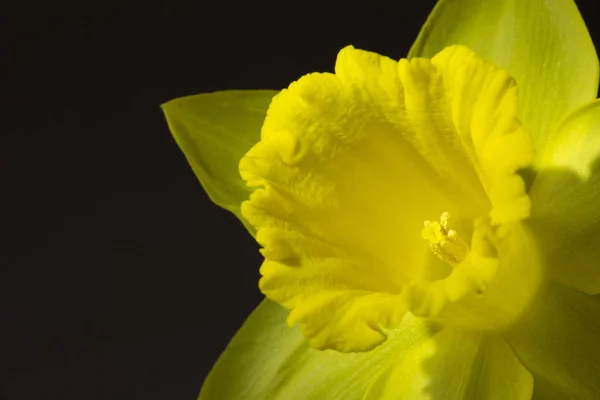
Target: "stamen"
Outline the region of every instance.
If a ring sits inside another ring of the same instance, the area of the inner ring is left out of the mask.
[[[449,227],[449,212],[444,212],[440,218],[440,222],[428,220],[424,222],[424,227],[421,233],[422,238],[428,240],[430,248],[435,255],[442,260],[452,265],[458,264],[464,260],[470,251],[469,246],[463,241],[459,237],[457,232]]]

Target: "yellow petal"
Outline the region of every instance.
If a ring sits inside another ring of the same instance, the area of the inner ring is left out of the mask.
[[[548,268],[550,276],[572,287],[590,294],[600,294],[600,100],[579,109],[565,120],[539,156],[540,169],[530,191],[533,207],[530,223],[537,237]]]
[[[451,400],[474,399],[497,400],[530,400],[533,389],[533,377],[521,364],[505,341],[499,337],[487,337],[479,334],[463,333],[446,328],[432,338],[403,355],[397,362],[382,373],[374,382],[365,396],[363,400]]]
[[[600,362],[600,296],[590,296],[550,281],[537,295],[528,312],[523,317],[519,323],[506,333],[505,337],[523,364],[534,376],[534,399],[596,399],[600,391],[600,371],[598,367]]]
[[[226,348],[204,382],[199,400],[361,400],[371,382],[382,369],[392,365],[411,349],[431,337],[437,331],[423,320],[406,315],[398,330],[391,333],[388,342],[368,353],[341,353],[330,350],[322,351],[311,348],[297,328],[289,329],[285,326],[286,310],[266,299],[251,315]]]
[[[533,161],[533,146],[530,136],[524,132],[517,118],[517,89],[515,83],[506,72],[480,59],[472,52],[461,46],[452,46],[433,57],[432,62],[442,74],[442,80],[447,86],[444,96],[450,104],[452,116],[451,122],[460,142],[450,146],[442,140],[442,148],[433,155],[428,145],[429,162],[435,164],[448,157],[457,157],[451,152],[462,147],[474,167],[492,205],[490,216],[493,224],[518,221],[529,216],[530,203],[526,194],[523,180],[514,171],[527,166]],[[433,114],[436,110],[430,106],[423,110]],[[416,63],[423,62],[418,58],[410,61]],[[412,93],[407,93],[407,99],[412,98]],[[443,170],[442,176],[449,173]],[[418,88],[414,94],[418,96]]]
[[[254,230],[241,215],[240,204],[249,196],[249,190],[239,175],[238,164],[240,159],[259,139],[261,126],[266,115],[266,111],[272,98],[278,92],[265,90],[230,90],[182,97],[169,101],[161,106],[172,134],[177,143],[210,199],[215,203],[236,215],[253,236]]]
[[[480,56],[506,70],[516,81],[519,87],[520,108],[519,116],[526,130],[533,136],[537,149],[541,149],[558,125],[571,111],[596,98],[598,86],[598,58],[585,24],[573,0],[441,0],[437,4],[422,29],[410,52],[409,57],[431,57],[447,46],[457,44],[469,46]]]
[[[242,205],[242,215],[258,229],[257,237],[265,256],[260,287],[267,297],[291,309],[289,323],[298,322],[312,344],[318,347],[350,351],[366,350],[382,342],[404,313],[403,288],[416,279],[439,279],[450,275],[450,268],[433,255],[420,233],[424,222],[448,211],[453,216],[456,229],[468,239],[472,234],[474,217],[490,215],[493,224],[517,221],[529,215],[529,201],[522,181],[515,171],[531,162],[533,155],[531,142],[516,120],[516,86],[505,72],[479,59],[467,48],[458,46],[448,48],[432,59],[394,60],[348,47],[342,50],[338,56],[334,74],[310,74],[300,79],[273,99],[263,126],[260,140],[239,163],[242,177],[255,190],[250,199]]]

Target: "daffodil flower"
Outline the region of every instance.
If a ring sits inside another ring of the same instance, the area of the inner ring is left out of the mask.
[[[212,200],[238,215],[262,247],[260,290],[267,296],[228,346],[205,381],[199,399],[409,399],[600,399],[600,223],[600,103],[595,101],[598,84],[598,61],[591,39],[574,3],[568,0],[442,0],[437,4],[406,59],[397,61],[349,46],[339,52],[333,73],[309,73],[278,94],[267,91],[214,93],[173,100],[164,107],[171,130]]]

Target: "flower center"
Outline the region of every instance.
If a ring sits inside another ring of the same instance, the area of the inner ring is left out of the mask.
[[[421,233],[423,239],[429,240],[429,246],[433,253],[440,259],[452,265],[458,264],[464,260],[470,251],[469,246],[459,237],[457,232],[449,227],[449,213],[445,212],[441,215],[440,222],[428,220],[424,222],[424,227]]]
[[[409,284],[405,293],[409,310],[415,315],[433,319],[443,324],[476,331],[501,331],[514,322],[520,316],[539,286],[541,273],[532,239],[521,223],[498,225],[491,224],[488,217],[475,219],[473,234],[469,244],[462,240],[456,231],[450,227],[450,214],[444,211],[439,221],[425,221],[421,234],[422,238],[428,240],[430,248],[437,258],[449,264],[452,268],[451,274],[441,279],[433,280],[425,278],[417,279]]]

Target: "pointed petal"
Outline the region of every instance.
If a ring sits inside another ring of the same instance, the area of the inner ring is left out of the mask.
[[[450,400],[473,399],[500,400],[530,400],[533,389],[533,379],[530,373],[524,368],[503,339],[499,337],[465,333],[446,328],[432,338],[410,351],[400,360],[381,374],[370,388],[364,400],[436,400],[441,399]]]
[[[434,332],[424,321],[408,315],[403,321],[399,330],[390,334],[390,339],[383,345],[368,353],[341,353],[330,350],[322,351],[310,347],[297,328],[287,328],[285,322],[287,312],[275,303],[265,300],[252,314],[225,350],[206,379],[198,400],[260,400],[271,399],[294,400],[360,400],[374,377],[383,368],[399,359],[406,351],[428,339]]]
[[[253,234],[254,230],[241,216],[240,204],[249,197],[250,191],[240,177],[238,166],[240,158],[260,139],[260,130],[272,97],[278,92],[265,90],[247,91],[226,91],[188,96],[169,101],[161,106],[175,140],[184,154],[203,187],[213,202],[235,214]]]
[[[535,385],[534,391],[536,399],[596,399],[600,391],[600,308],[600,296],[590,296],[554,282],[549,282],[538,294],[528,313],[523,316],[522,320],[506,333],[505,337],[523,364],[533,374]]]
[[[580,109],[568,117],[560,126],[557,132],[540,155],[540,170],[530,190],[530,195],[533,206],[530,222],[547,264],[550,276],[572,287],[590,294],[600,294],[600,101],[596,101]]]
[[[537,148],[541,148],[563,118],[574,109],[596,98],[598,86],[598,59],[591,38],[574,2],[569,0],[441,0],[433,10],[409,53],[409,57],[431,57],[445,47],[454,44],[462,44],[471,48],[481,57],[505,69],[517,82],[519,89],[519,116],[526,130],[532,134]]]

